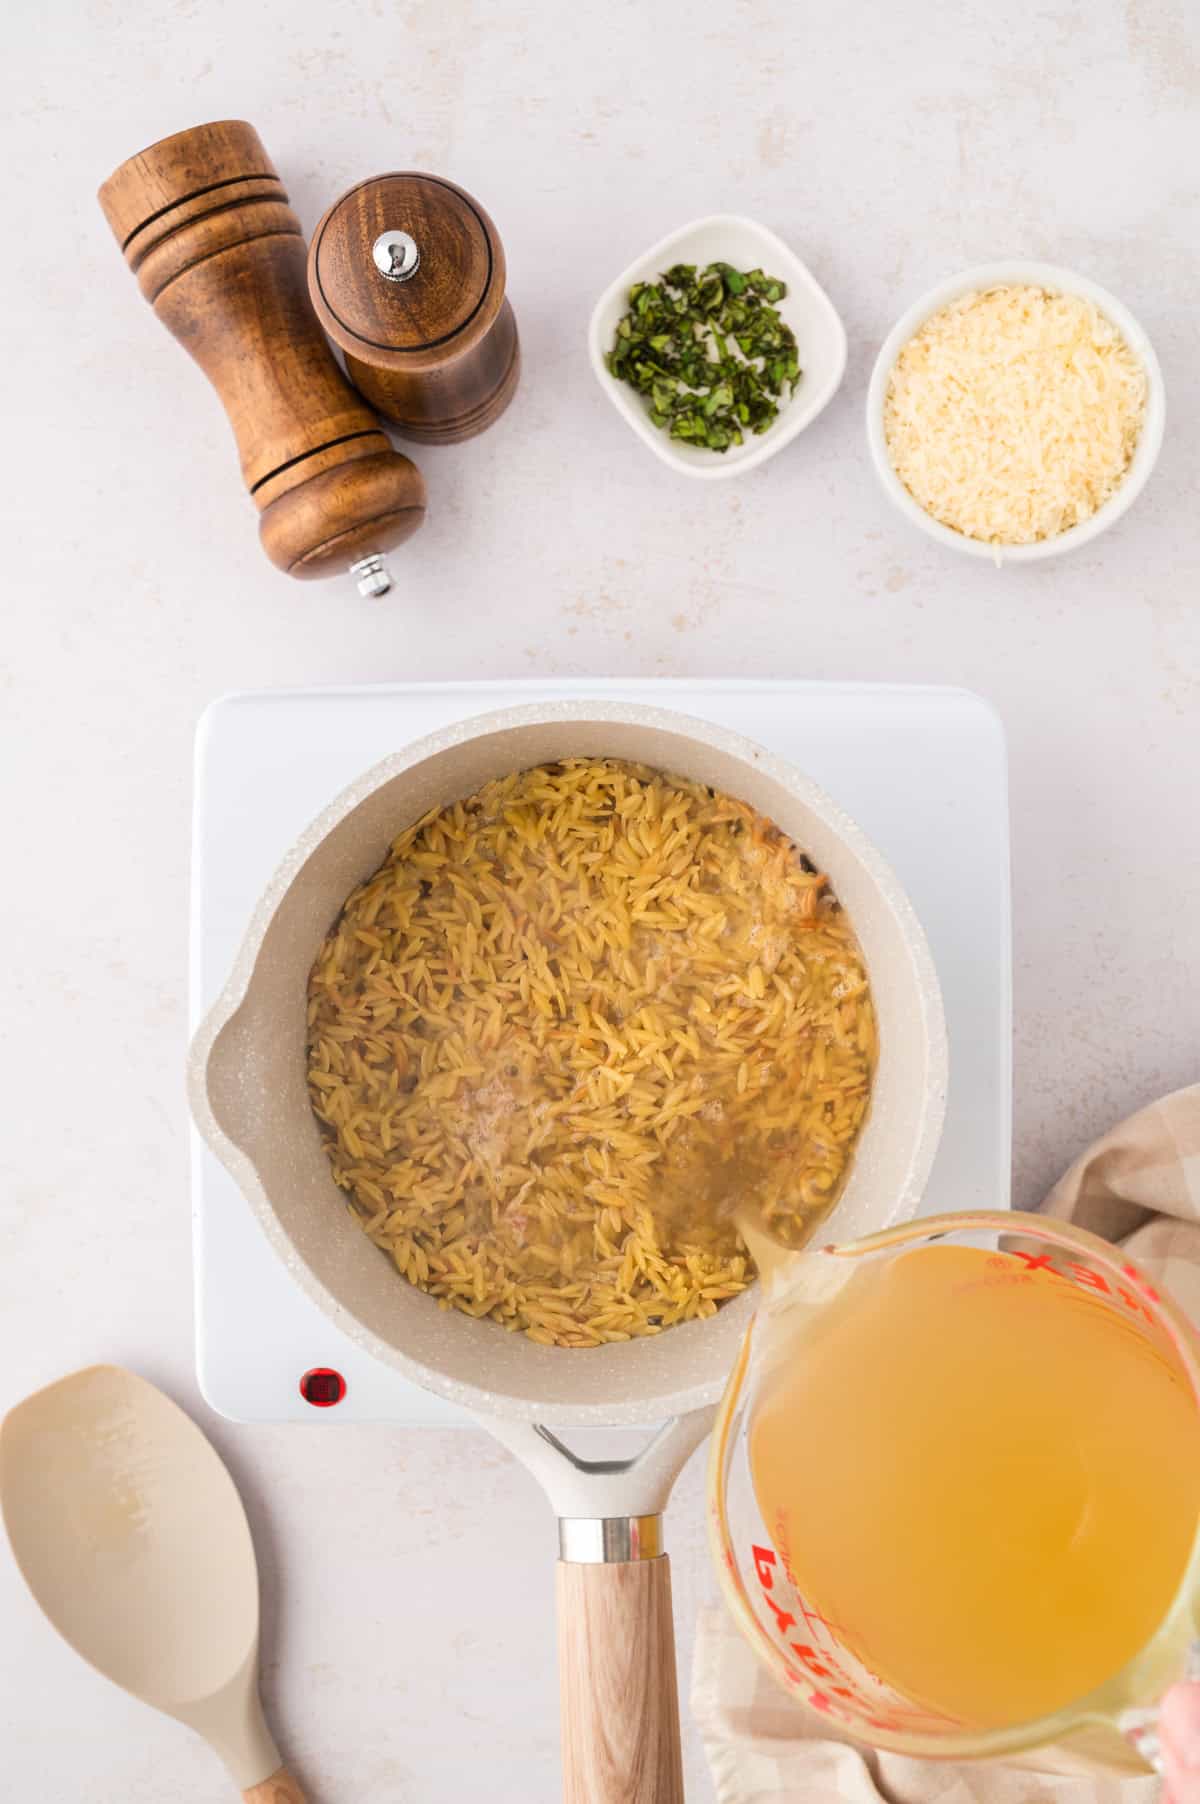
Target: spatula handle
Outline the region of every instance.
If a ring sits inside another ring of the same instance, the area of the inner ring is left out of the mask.
[[[285,1768],[281,1768],[266,1779],[243,1792],[244,1804],[306,1804],[304,1795],[297,1781]]]

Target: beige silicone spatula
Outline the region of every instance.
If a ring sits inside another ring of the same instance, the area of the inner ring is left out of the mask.
[[[229,1473],[195,1422],[149,1383],[116,1366],[97,1366],[72,1374],[12,1408],[0,1427],[0,1508],[21,1572],[48,1619],[83,1658],[125,1690],[195,1729],[223,1759],[248,1804],[305,1804],[299,1787],[283,1767],[262,1713],[258,1690],[259,1599],[255,1556],[244,1509]]]

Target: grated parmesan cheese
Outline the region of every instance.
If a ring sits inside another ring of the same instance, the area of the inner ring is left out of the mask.
[[[969,537],[998,545],[1022,545],[1055,536],[1086,520],[1113,494],[1128,469],[1143,423],[1146,395],[1145,370],[1116,328],[1092,303],[1078,296],[1019,285],[966,294],[928,319],[903,348],[891,372],[884,411],[885,435],[894,470],[919,505],[942,524]]]

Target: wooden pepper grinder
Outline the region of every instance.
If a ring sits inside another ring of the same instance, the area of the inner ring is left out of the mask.
[[[506,295],[504,250],[489,215],[467,192],[443,178],[412,172],[383,175],[358,184],[331,206],[316,227],[309,256],[309,290],[319,320],[343,352],[349,376],[370,402],[406,436],[432,443],[456,443],[483,431],[501,414],[515,391],[520,370],[516,321]]]
[[[383,594],[391,586],[382,554],[410,536],[424,520],[425,484],[413,463],[392,447],[380,425],[344,378],[316,321],[308,298],[305,245],[298,219],[255,130],[243,121],[226,121],[197,127],[163,139],[121,165],[99,191],[100,205],[146,298],[216,387],[235,433],[244,480],[261,515],[260,539],[273,564],[297,578],[321,577],[349,567],[364,594]]]

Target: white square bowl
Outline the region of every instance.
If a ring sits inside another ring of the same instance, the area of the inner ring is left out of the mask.
[[[594,308],[589,327],[589,352],[593,370],[605,394],[634,432],[662,462],[690,477],[710,481],[736,476],[766,461],[813,422],[836,393],[844,374],[847,352],[845,327],[827,295],[803,263],[778,236],[751,219],[731,214],[716,214],[679,228],[634,260],[605,291]],[[628,308],[628,290],[636,282],[653,281],[676,262],[702,266],[716,261],[726,262],[742,272],[759,267],[786,283],[788,292],[777,308],[796,336],[801,375],[795,391],[764,434],[748,434],[743,444],[721,453],[679,442],[651,423],[644,398],[627,384],[612,378],[603,360],[614,344],[617,324]]]

